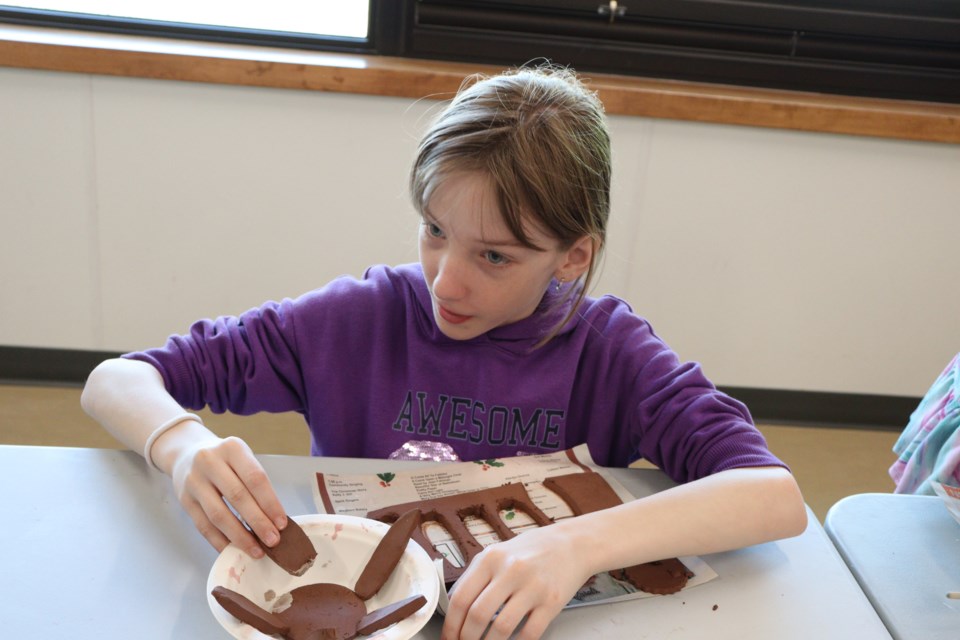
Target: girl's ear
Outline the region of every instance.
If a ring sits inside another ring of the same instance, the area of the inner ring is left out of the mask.
[[[562,261],[555,274],[558,280],[569,282],[577,279],[587,271],[592,263],[596,246],[595,240],[588,234],[575,241],[571,247],[565,251]]]

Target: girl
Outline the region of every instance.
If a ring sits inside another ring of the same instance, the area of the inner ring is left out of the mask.
[[[610,193],[610,146],[602,105],[570,71],[553,68],[524,69],[466,84],[422,140],[411,174],[411,196],[421,216],[418,265],[370,268],[362,279],[341,278],[296,300],[265,304],[240,316],[196,322],[188,335],[171,337],[165,346],[103,363],[92,372],[81,399],[85,410],[155,467],[171,475],[178,497],[202,534],[218,551],[231,541],[258,557],[263,553],[227,504],[268,544],[274,544],[287,518],[259,464],[243,441],[216,436],[183,409],[208,406],[215,412],[299,411],[311,427],[313,455],[394,457],[409,443],[448,451],[465,460],[562,450],[586,442],[597,463],[623,466],[645,457],[682,485],[647,498],[531,532],[485,549],[459,581],[443,629],[443,638],[476,638],[539,637],[580,586],[597,572],[674,556],[706,554],[799,534],[806,525],[806,512],[795,479],[769,451],[744,406],[717,391],[694,363],[683,363],[623,301],[610,297],[595,299],[585,296],[604,244]]]

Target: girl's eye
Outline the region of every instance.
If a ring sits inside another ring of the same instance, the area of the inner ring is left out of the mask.
[[[508,263],[509,259],[501,253],[492,250],[490,251],[486,251],[484,255],[486,259],[490,264],[498,266],[504,265]]]
[[[427,233],[432,237],[439,238],[443,237],[443,232],[441,228],[433,223],[427,222],[423,223],[426,228]]]

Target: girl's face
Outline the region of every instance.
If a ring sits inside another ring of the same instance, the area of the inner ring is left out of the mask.
[[[569,281],[579,276],[587,265],[581,265],[584,242],[575,243],[571,249],[561,251],[558,240],[541,229],[532,226],[527,230],[532,243],[545,250],[541,251],[522,246],[505,225],[487,178],[483,173],[456,173],[441,181],[434,190],[424,211],[419,236],[419,255],[426,282],[431,294],[434,318],[441,331],[450,338],[461,340],[471,339],[497,327],[524,319],[533,313],[553,278],[560,275]]]

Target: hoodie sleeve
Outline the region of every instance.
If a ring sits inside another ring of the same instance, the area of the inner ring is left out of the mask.
[[[345,275],[295,299],[267,303],[237,316],[200,320],[193,325],[187,334],[171,336],[163,347],[127,354],[123,357],[146,361],[159,370],[169,393],[185,407],[193,409],[208,407],[215,412],[230,412],[245,415],[263,411],[276,412],[297,411],[309,421],[325,409],[324,405],[342,403],[346,395],[359,396],[370,373],[370,353],[385,347],[371,335],[377,325],[389,324],[403,306],[401,291],[406,290],[406,278],[416,279],[420,273],[409,268],[396,272],[382,265],[368,269],[360,279]]]
[[[148,362],[160,372],[168,392],[185,407],[195,410],[207,406],[216,413],[229,412],[247,415],[261,411],[304,411],[303,378],[301,374],[294,321],[296,301],[285,300],[279,303],[272,301],[241,315],[201,320],[195,323],[186,335],[172,335],[163,347],[127,354],[123,357]]]
[[[633,313],[627,303],[608,296],[596,307],[588,325],[601,338],[596,339],[588,367],[598,379],[590,396],[594,417],[612,415],[609,433],[590,432],[590,437],[609,464],[627,464],[640,456],[655,464],[677,482],[685,482],[735,467],[786,466],[770,452],[762,435],[755,427],[747,406],[718,390],[696,362],[685,362],[659,338],[647,322]]]
[[[682,363],[674,353],[661,343],[662,347],[650,358],[637,376],[636,383],[639,395],[635,416],[635,434],[638,438],[638,451],[645,458],[658,465],[675,481],[686,482],[731,468],[765,466],[787,466],[770,452],[762,435],[755,427],[747,407],[742,403],[716,389],[704,374],[698,363]]]

